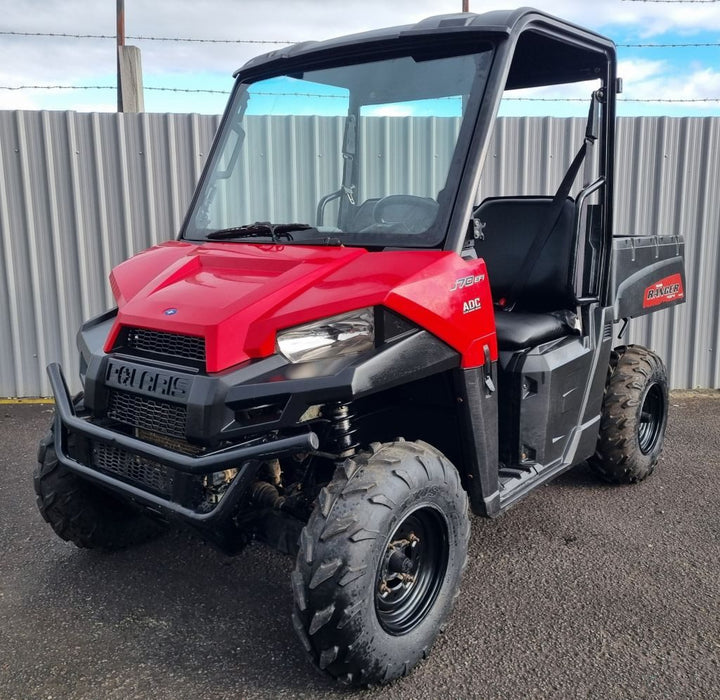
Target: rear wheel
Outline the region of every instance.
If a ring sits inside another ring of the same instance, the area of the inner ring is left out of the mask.
[[[387,682],[407,674],[428,652],[454,604],[467,556],[469,531],[468,502],[455,468],[441,453],[425,443],[397,442],[375,446],[374,451],[346,460],[320,495],[315,510],[301,536],[296,568],[292,576],[295,603],[293,617],[295,628],[314,662],[328,674],[347,684],[362,685]]]
[[[41,441],[38,456],[39,463],[34,473],[34,484],[37,504],[41,514],[59,537],[82,548],[92,548],[108,550],[119,550],[148,540],[159,534],[163,529],[161,525],[149,519],[108,492],[79,477],[60,464],[55,451],[53,430]]]
[[[666,371],[661,359],[653,352],[641,346],[632,345],[618,348],[612,352],[608,378],[604,396],[599,437],[595,454],[589,461],[590,465],[604,480],[615,483],[634,483],[643,480],[653,472],[662,449],[667,422],[668,392]]]

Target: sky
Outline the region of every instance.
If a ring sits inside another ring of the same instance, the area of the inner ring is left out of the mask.
[[[461,11],[461,0],[238,0],[125,0],[126,43],[141,48],[145,111],[221,114],[233,82],[231,73],[251,57],[293,42],[322,39],[387,26],[413,23],[425,17]],[[625,83],[618,109],[619,115],[720,116],[720,0],[544,0],[535,2],[470,0],[470,11],[479,12],[528,4],[611,37],[618,45],[619,73]],[[116,81],[115,39],[27,36],[19,33],[94,34],[114,37],[116,29],[115,0],[15,0],[4,7],[0,21],[0,109],[116,111],[115,89],[73,89],[82,86],[114,86]],[[518,102],[514,108],[526,113],[565,116],[584,114],[586,105],[569,102]],[[129,37],[159,37],[228,40],[234,43],[217,43],[137,39]],[[717,44],[713,46],[631,47],[626,44],[689,44]],[[42,86],[31,89],[8,89],[22,86]],[[664,98],[681,102],[655,101]],[[182,92],[202,90],[218,92]]]

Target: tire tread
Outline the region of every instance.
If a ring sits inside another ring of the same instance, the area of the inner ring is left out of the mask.
[[[398,504],[397,494],[411,494],[422,482],[437,484],[459,503],[458,539],[462,550],[456,561],[459,580],[467,564],[467,546],[469,535],[468,500],[456,470],[439,451],[426,443],[398,441],[393,443],[373,444],[370,450],[345,460],[336,470],[332,481],[321,489],[314,512],[303,531],[292,581],[293,599],[293,624],[314,665],[344,685],[365,685],[385,682],[407,674],[425,656],[440,628],[433,629],[431,640],[416,649],[413,656],[383,661],[368,655],[368,639],[362,637],[361,625],[368,606],[367,594],[368,576],[375,572],[362,557],[371,550],[381,533],[375,526]],[[459,593],[459,585],[448,591],[447,611],[451,610]]]
[[[643,346],[629,345],[612,350],[604,395],[598,441],[594,455],[587,462],[602,479],[610,483],[633,484],[643,480],[652,474],[657,464],[662,447],[667,414],[667,382],[665,366],[657,355]],[[637,410],[646,388],[650,382],[661,384],[663,392],[665,409],[662,429],[656,444],[649,454],[642,454],[637,438]]]

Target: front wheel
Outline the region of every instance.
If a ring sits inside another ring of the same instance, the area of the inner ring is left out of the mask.
[[[37,506],[42,516],[59,537],[80,547],[110,551],[121,549],[144,542],[162,533],[161,526],[105,491],[71,472],[59,462],[55,450],[55,437],[52,429],[40,444],[37,467],[34,473],[34,484]]]
[[[374,446],[373,452],[357,455],[339,467],[332,481],[322,490],[312,516],[302,533],[296,569],[293,573],[294,606],[293,619],[297,633],[316,664],[334,678],[351,685],[381,684],[407,674],[428,652],[452,608],[467,558],[469,531],[468,502],[456,469],[441,453],[423,442],[398,442]]]
[[[667,422],[668,404],[668,388],[666,371],[661,359],[653,352],[639,345],[630,345],[617,348],[612,352],[608,378],[604,395],[599,436],[595,454],[589,461],[590,466],[605,480],[614,483],[636,483],[646,478],[653,472],[662,449]]]

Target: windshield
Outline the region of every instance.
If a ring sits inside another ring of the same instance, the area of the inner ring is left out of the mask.
[[[237,86],[211,161],[187,219],[182,237],[193,240],[214,239],[277,238],[280,230],[284,241],[373,246],[437,245],[442,239],[452,196],[441,196],[453,176],[452,163],[462,164],[463,159],[453,159],[465,113],[471,95],[481,94],[492,58],[487,44],[473,53],[459,53],[460,49],[438,51],[437,44],[432,50],[373,61],[274,76]]]

